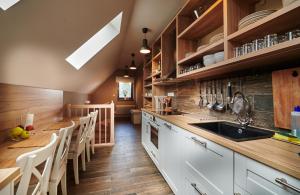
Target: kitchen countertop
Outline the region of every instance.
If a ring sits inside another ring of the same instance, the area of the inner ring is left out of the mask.
[[[232,150],[243,155],[262,163],[273,168],[283,172],[300,180],[300,146],[276,140],[272,139],[273,138],[255,140],[239,142],[236,142],[217,135],[190,125],[187,123],[204,122],[204,120],[197,119],[189,117],[182,115],[176,115],[164,116],[157,114],[152,111],[148,109],[142,109],[142,110],[177,126],[195,134],[207,139]]]

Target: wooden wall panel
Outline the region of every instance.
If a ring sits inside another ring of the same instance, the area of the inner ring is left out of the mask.
[[[21,86],[17,85],[3,84],[0,83],[0,134],[1,136],[0,141],[6,137],[2,135],[7,133],[5,131],[16,126],[23,123],[23,120],[21,123],[21,116],[25,120],[25,114],[29,112],[35,114],[34,120],[34,124],[35,128],[43,128],[48,125],[52,122],[59,119],[62,115],[63,101],[63,91],[59,90],[46,89],[31,87]]]

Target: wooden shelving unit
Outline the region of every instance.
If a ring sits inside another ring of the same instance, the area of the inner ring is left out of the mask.
[[[281,62],[285,62],[289,60],[299,59],[300,47],[300,38],[298,38],[293,40],[281,43],[273,46],[274,47],[265,48],[261,50],[244,55],[236,58],[232,58],[216,64],[183,74],[178,76],[178,78],[186,79],[190,79],[210,77],[216,76],[237,71],[245,70],[251,68],[266,66],[272,66]]]
[[[152,75],[151,75],[149,77],[148,75],[145,79],[144,77],[144,81],[152,80]]]
[[[159,95],[166,95],[166,87],[187,80],[202,78],[210,78],[241,71],[245,71],[254,68],[263,68],[271,66],[278,68],[283,67],[284,63],[290,61],[294,61],[300,59],[300,38],[291,40],[238,57],[234,57],[234,48],[250,41],[263,37],[268,34],[287,32],[296,29],[300,29],[300,22],[299,18],[300,8],[300,1],[297,1],[283,8],[281,0],[265,0],[265,4],[258,4],[259,0],[245,0],[241,1],[233,0],[188,0],[166,27],[152,45],[152,56],[151,63],[148,62],[151,72],[147,74],[147,82],[151,82],[152,97]],[[202,63],[203,56],[216,53],[220,51],[224,51],[224,61],[205,67],[182,74],[179,74],[181,69],[198,63]],[[267,9],[276,9],[277,11],[262,19],[239,30],[238,27],[239,20],[248,15],[257,11]],[[221,33],[225,36],[223,39],[211,43],[210,39],[215,35]],[[195,17],[194,10],[199,10],[199,6],[202,8],[201,13],[198,18]],[[149,101],[144,106],[149,106],[150,100],[154,106],[154,98],[143,97]],[[176,72],[176,78],[168,79],[173,72]],[[197,51],[197,48],[203,45],[207,46]],[[146,88],[151,86],[149,84]]]
[[[178,64],[182,65],[187,64],[194,63],[199,61],[203,59],[202,58],[203,56],[208,54],[213,53],[224,50],[224,39],[223,39],[211,44],[204,48],[196,52],[190,56],[183,59],[179,61],[178,60]]]
[[[229,35],[228,36],[228,41],[248,41],[258,36],[260,36],[276,32],[281,32],[298,27],[300,26],[300,20],[294,20],[299,17],[300,9],[300,2],[298,1],[286,7],[282,8],[274,13],[266,17],[235,32]]]
[[[223,0],[218,0],[210,7],[196,20],[178,35],[178,38],[187,39],[195,39],[203,36],[209,33],[223,24]]]
[[[151,88],[152,87],[152,83],[150,84],[144,85],[144,88]]]

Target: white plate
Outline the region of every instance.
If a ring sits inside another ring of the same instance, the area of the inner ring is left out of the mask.
[[[268,15],[275,12],[276,11],[278,10],[261,10],[263,11],[258,11],[248,15],[243,18],[239,21],[239,25],[240,24],[250,19],[250,18],[259,16],[264,15]]]

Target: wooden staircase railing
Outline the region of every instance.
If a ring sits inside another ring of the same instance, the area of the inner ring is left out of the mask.
[[[113,102],[106,104],[99,104],[77,105],[68,104],[67,109],[68,117],[72,118],[73,117],[77,117],[86,116],[87,114],[96,110],[98,110],[98,114],[97,123],[95,131],[95,146],[110,146],[114,145],[115,141],[114,128],[114,118],[115,106]]]

